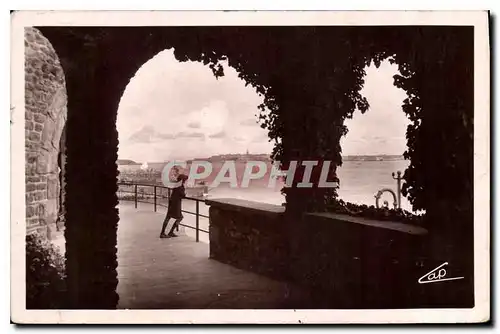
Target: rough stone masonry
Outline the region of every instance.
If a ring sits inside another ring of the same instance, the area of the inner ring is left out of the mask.
[[[60,212],[60,185],[58,159],[61,145],[61,138],[67,115],[67,99],[64,74],[58,58],[55,51],[47,39],[36,28],[25,28],[25,139],[26,213],[27,233],[37,232],[50,238],[52,232],[56,227],[57,218]]]

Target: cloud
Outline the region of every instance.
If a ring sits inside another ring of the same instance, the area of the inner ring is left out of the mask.
[[[173,134],[161,133],[157,133],[157,137],[161,139],[170,140],[175,139],[175,136]]]
[[[222,138],[226,137],[226,133],[225,131],[221,131],[219,132],[218,132],[214,134],[209,135],[209,138]]]
[[[240,122],[239,124],[243,126],[256,126],[258,124],[258,120],[254,118],[249,118],[251,119],[246,119]]]
[[[197,129],[201,127],[201,122],[198,120],[194,120],[190,122],[187,125],[188,128],[193,128]]]
[[[258,135],[252,138],[251,142],[253,143],[257,143],[268,142],[269,140],[269,136],[268,138],[267,130],[266,132],[262,132]]]
[[[149,143],[152,141],[152,137],[155,135],[155,131],[153,127],[148,125],[144,126],[139,130],[132,134],[128,139],[130,141],[136,143]]]
[[[135,132],[128,138],[129,142],[134,143],[150,143],[157,142],[163,140],[171,140],[176,138],[176,136],[172,134],[164,133],[160,133],[155,130],[153,126],[147,125]]]
[[[205,134],[200,132],[180,132],[174,137],[177,138],[205,138]]]
[[[243,137],[239,136],[234,136],[233,139],[234,140],[238,142],[242,142],[247,140]]]
[[[192,111],[186,116],[187,122],[189,128],[196,128],[200,131],[208,135],[213,135],[225,130],[226,127],[230,118],[230,112],[227,108],[226,102],[221,100],[209,100],[205,106],[200,109]]]

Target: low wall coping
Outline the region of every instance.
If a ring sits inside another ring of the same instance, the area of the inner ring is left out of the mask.
[[[347,215],[325,212],[319,213],[306,213],[306,215],[325,218],[335,220],[346,221],[352,223],[360,224],[373,227],[382,228],[388,229],[404,233],[415,235],[424,235],[428,233],[426,229],[418,226],[402,223],[390,221],[383,221],[359,217],[355,217]]]
[[[268,215],[282,215],[285,211],[285,207],[271,204],[252,201],[240,199],[230,198],[221,198],[219,199],[207,199],[205,202],[206,205],[217,207],[234,211],[252,211]]]

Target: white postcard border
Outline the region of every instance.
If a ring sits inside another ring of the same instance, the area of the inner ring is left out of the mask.
[[[433,12],[429,11],[384,11],[302,12],[298,11],[288,12],[201,12],[161,12],[65,11],[53,12],[15,12],[11,17],[11,106],[12,110],[11,145],[11,320],[17,323],[118,323],[126,324],[177,323],[454,323],[487,321],[490,316],[490,69],[488,11]],[[80,310],[25,310],[25,226],[24,81],[24,26],[57,25],[61,26],[80,25],[124,26],[131,25],[166,26],[239,25],[471,25],[475,27],[474,75],[475,99],[474,122],[474,208],[475,294],[476,306],[472,309],[419,309],[397,310],[146,310],[102,310],[98,311]]]

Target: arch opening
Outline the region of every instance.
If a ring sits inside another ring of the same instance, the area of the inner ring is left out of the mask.
[[[372,62],[364,68],[364,85],[360,92],[370,105],[369,109],[362,114],[357,108],[351,118],[346,119],[344,123],[348,130],[347,134],[341,138],[341,144],[343,155],[343,164],[337,171],[342,184],[338,192],[341,199],[352,203],[371,206],[379,200],[376,195],[380,189],[388,188],[397,193],[398,182],[394,177],[399,170],[403,175],[410,162],[404,158],[404,153],[408,149],[406,134],[410,121],[402,109],[403,102],[407,95],[404,90],[394,85],[394,77],[401,74],[395,63],[386,59],[377,66]],[[401,196],[401,202],[396,206],[411,212],[412,208],[406,197]],[[385,194],[380,198],[380,202],[389,201],[391,209],[393,200],[390,194]]]
[[[282,185],[279,180],[273,187],[269,187],[269,180],[272,169],[271,154],[273,147],[266,130],[259,123],[260,108],[264,100],[252,87],[248,87],[234,68],[230,67],[226,59],[217,65],[225,67],[224,76],[216,78],[208,66],[198,61],[181,62],[175,58],[174,49],[166,49],[145,62],[134,75],[123,92],[118,109],[116,125],[119,139],[118,152],[118,199],[132,201],[138,197],[138,205],[154,205],[156,192],[156,208],[160,213],[166,210],[168,190],[164,188],[163,172],[168,163],[176,162],[187,163],[181,170],[185,173],[194,172],[201,173],[204,168],[191,170],[192,165],[207,162],[211,165],[208,175],[198,177],[185,187],[187,196],[200,199],[235,198],[280,205],[285,201],[281,191]],[[247,167],[254,162],[266,171],[259,178],[249,180],[248,184],[244,184],[246,169],[252,167],[252,173],[258,173],[254,166]],[[182,205],[185,211],[195,212],[195,201],[185,200]],[[185,224],[194,225],[194,216],[184,213]],[[209,207],[202,203],[199,209],[202,215],[208,216]],[[204,230],[208,230],[208,219],[201,218],[200,222]],[[137,183],[150,186],[139,186],[135,195],[135,188],[129,183]],[[234,174],[225,168],[234,163]],[[194,231],[186,229],[187,234],[194,237]],[[220,182],[222,174],[229,177]],[[208,242],[208,235],[204,235],[204,241]],[[161,228],[161,218],[156,227]]]

